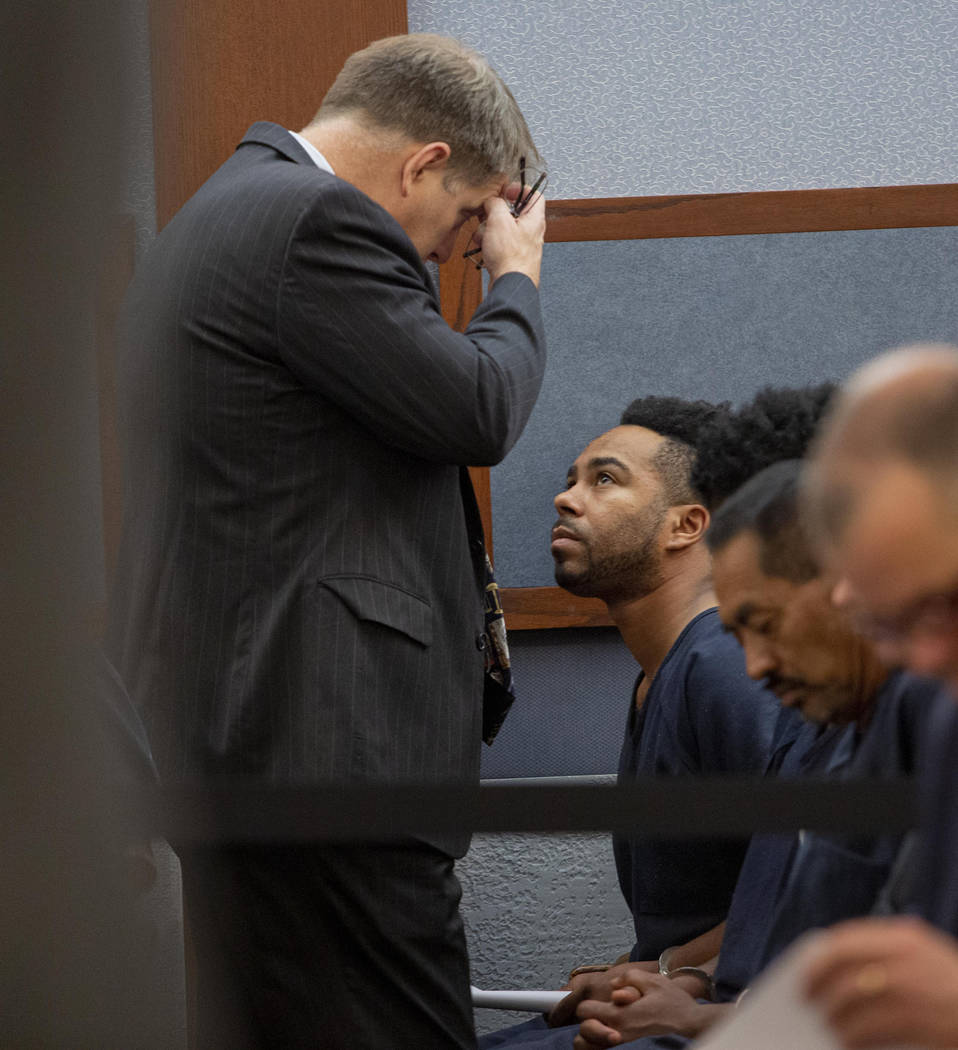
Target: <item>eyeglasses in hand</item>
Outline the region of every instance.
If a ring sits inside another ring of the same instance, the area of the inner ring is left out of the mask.
[[[519,183],[519,190],[514,200],[509,202],[510,210],[514,218],[518,218],[522,213],[535,198],[537,194],[543,195],[548,179],[548,173],[526,165],[526,157],[521,157],[520,163],[519,177],[509,184]],[[466,250],[463,254],[463,258],[473,258],[481,252],[480,246]],[[482,269],[483,263],[481,256],[474,260],[477,269]]]

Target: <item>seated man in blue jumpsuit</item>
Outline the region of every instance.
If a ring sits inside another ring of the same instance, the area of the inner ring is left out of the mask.
[[[689,481],[700,437],[724,410],[706,403],[651,397],[630,404],[619,426],[590,442],[569,470],[566,487],[554,500],[559,515],[551,535],[557,583],[574,594],[600,597],[641,669],[628,703],[626,734],[620,761],[620,777],[764,773],[777,746],[797,733],[801,719],[781,710],[775,696],[747,677],[741,650],[719,623],[704,538],[710,515]],[[716,839],[669,842],[617,836],[614,845],[620,884],[634,916],[635,944],[628,956],[633,960],[656,960],[665,948],[706,934],[725,918],[748,842]],[[577,1033],[572,998],[552,1018],[552,1031],[541,1018],[482,1038],[479,1047],[569,1048]],[[614,967],[586,979],[608,986],[618,969]]]
[[[822,574],[797,512],[800,462],[787,460],[762,471],[718,509],[708,535],[722,622],[743,646],[749,675],[768,684],[786,707],[799,709],[809,725],[781,756],[779,775],[895,776],[915,773],[926,721],[944,701],[937,683],[885,667],[872,644],[856,633],[847,617],[833,605],[831,581]],[[871,911],[893,869],[903,836],[891,834],[859,838],[803,834],[755,835],[741,872],[726,925],[713,981],[704,976],[697,996],[662,975],[635,970],[621,976],[610,1002],[585,1001],[577,1009],[582,1023],[575,1050],[624,1045],[665,1050],[683,1046],[722,1016],[728,1007],[700,1000],[713,997],[720,1004],[731,1004],[764,966],[805,930]]]
[[[853,610],[875,642],[912,669],[945,680],[954,703],[958,696],[958,346],[924,345],[894,350],[869,363],[851,378],[826,426],[805,487],[806,509],[815,523],[822,557],[849,585]],[[904,1043],[916,1047],[958,1046],[958,800],[958,708],[936,712],[920,787],[920,820],[923,839],[915,897],[916,917],[864,919],[842,924],[823,936],[820,954],[807,977],[809,993],[826,1013],[842,1045],[866,1048]]]

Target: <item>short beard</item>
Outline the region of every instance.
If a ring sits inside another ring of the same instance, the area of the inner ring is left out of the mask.
[[[660,587],[664,578],[658,546],[659,528],[642,528],[643,538],[630,546],[604,554],[590,556],[588,564],[577,572],[566,564],[555,564],[555,580],[560,587],[573,594],[582,597],[596,597],[610,604],[643,597]],[[657,524],[661,526],[662,513],[656,515]]]

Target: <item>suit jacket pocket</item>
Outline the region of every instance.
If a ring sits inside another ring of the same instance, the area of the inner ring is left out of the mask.
[[[356,575],[336,575],[323,577],[317,581],[319,585],[328,589],[338,596],[357,619],[375,622],[397,630],[424,647],[431,645],[433,637],[433,615],[430,603],[425,599],[406,590],[373,577]]]

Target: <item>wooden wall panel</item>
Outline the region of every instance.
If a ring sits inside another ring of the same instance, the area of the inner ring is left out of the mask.
[[[231,153],[250,123],[266,118],[298,131],[311,119],[347,56],[377,38],[407,32],[406,0],[354,0],[340,4],[301,0],[266,3],[261,0],[151,0],[151,42],[157,209],[160,228]]]
[[[902,228],[958,225],[958,184],[921,185],[618,198],[554,200],[547,203],[547,242],[618,240]]]
[[[612,625],[605,603],[598,599],[577,597],[557,587],[532,587],[516,588],[500,587],[500,594],[508,630],[527,630],[562,627],[592,627]]]

